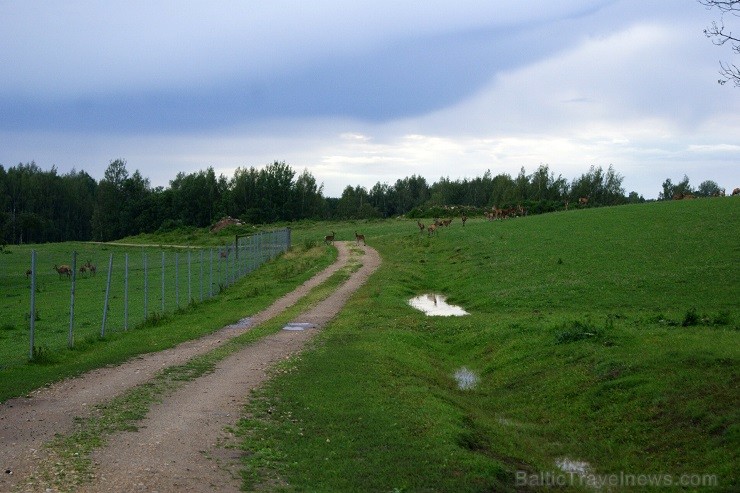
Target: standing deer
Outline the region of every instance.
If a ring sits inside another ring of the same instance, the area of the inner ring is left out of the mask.
[[[90,274],[94,276],[96,273],[96,266],[88,259],[86,263],[83,267],[85,267],[90,273]]]
[[[57,271],[61,279],[62,275],[66,275],[68,278],[71,277],[71,268],[67,265],[62,265],[58,266],[55,264],[53,268],[53,269]]]
[[[335,231],[334,233],[333,230],[331,235],[326,235],[324,240],[326,244],[333,244],[333,243],[335,239]]]
[[[426,229],[424,224],[417,220],[417,224],[420,229],[420,233],[423,233],[425,229]]]
[[[430,236],[433,234],[438,234],[437,228],[438,230],[438,225],[436,224],[432,224],[427,228],[428,232],[429,237]]]
[[[88,270],[86,265],[82,265],[79,269],[80,275],[82,275],[82,276],[86,275],[87,271]]]
[[[356,232],[355,231],[356,242],[359,246],[360,241],[362,241],[365,246],[366,244],[366,242],[364,234],[359,234]]]
[[[465,226],[465,222],[466,222],[468,218],[467,217],[464,213],[461,217],[461,221],[463,225],[463,227]]]

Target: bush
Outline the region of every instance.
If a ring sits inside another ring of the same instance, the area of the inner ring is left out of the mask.
[[[556,344],[563,344],[575,342],[586,339],[595,338],[599,336],[600,334],[599,330],[591,324],[578,321],[575,321],[570,324],[565,324],[560,331],[556,333]]]
[[[697,313],[695,308],[691,308],[686,314],[682,323],[682,326],[685,327],[698,325],[700,321],[700,318]]]

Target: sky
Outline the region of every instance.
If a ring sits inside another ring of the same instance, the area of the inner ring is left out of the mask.
[[[710,179],[729,191],[740,186],[740,88],[718,84],[720,61],[739,63],[729,46],[717,47],[702,33],[721,13],[707,10],[695,0],[506,0],[240,1],[0,1],[0,164],[6,168],[34,161],[42,170],[84,171],[99,181],[112,160],[124,159],[130,175],[137,170],[154,186],[168,186],[178,173],[192,174],[210,168],[230,179],[237,168],[259,168],[283,160],[298,174],[308,170],[328,197],[339,197],[347,186],[371,188],[378,183],[392,185],[399,179],[422,175],[430,185],[444,177],[453,181],[506,173],[515,178],[523,167],[528,176],[542,165],[571,182],[594,167],[613,168],[622,176],[625,191],[656,199],[667,177],[677,184],[686,175],[694,187]],[[740,18],[725,17],[725,25],[740,27]]]

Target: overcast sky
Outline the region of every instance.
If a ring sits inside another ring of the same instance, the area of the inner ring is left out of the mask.
[[[308,169],[329,197],[339,197],[346,185],[370,187],[415,175],[425,177],[430,184],[444,177],[453,180],[505,173],[516,176],[523,166],[528,175],[543,164],[570,181],[596,166],[612,166],[624,177],[624,189],[655,199],[666,177],[678,183],[686,174],[694,187],[709,179],[730,190],[740,185],[740,89],[718,83],[719,60],[737,62],[729,47],[715,47],[702,31],[721,15],[692,0],[542,0],[286,1],[24,1],[0,1],[0,163],[7,168],[32,161],[46,171],[55,166],[60,174],[84,170],[98,181],[112,159],[125,158],[129,173],[139,170],[155,186],[166,186],[181,171],[187,174],[211,168],[230,179],[237,167],[258,167],[283,160],[298,173]],[[726,23],[740,30],[738,18],[727,18]]]

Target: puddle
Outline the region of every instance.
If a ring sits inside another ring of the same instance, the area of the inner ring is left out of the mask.
[[[572,473],[582,477],[591,474],[591,470],[589,462],[579,461],[575,461],[570,459],[566,457],[566,458],[557,459],[555,462],[556,466],[564,472],[568,473]]]
[[[446,304],[446,297],[436,294],[424,294],[411,299],[408,303],[413,307],[423,312],[429,316],[462,316],[470,314],[460,307],[453,305]]]
[[[248,327],[252,325],[252,318],[250,317],[246,317],[232,324],[225,327],[227,329],[241,329],[245,327]]]
[[[477,375],[466,367],[462,367],[454,373],[454,377],[458,384],[458,388],[462,390],[466,390],[474,388],[478,384],[478,379]]]
[[[292,322],[283,327],[283,330],[294,331],[300,331],[304,330],[308,328],[314,328],[315,324],[303,322]]]

